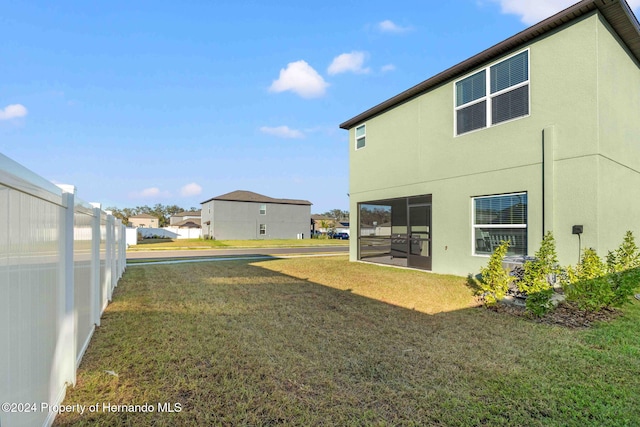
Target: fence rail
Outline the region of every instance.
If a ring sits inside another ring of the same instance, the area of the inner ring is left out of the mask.
[[[0,403],[9,403],[0,410],[0,427],[51,425],[56,415],[53,408],[63,401],[67,385],[75,385],[76,371],[96,327],[126,266],[125,230],[120,221],[101,209],[99,204],[89,204],[76,197],[74,186],[56,186],[0,153]]]

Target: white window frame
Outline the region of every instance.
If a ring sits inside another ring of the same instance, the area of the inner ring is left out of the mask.
[[[524,118],[529,117],[531,113],[531,92],[530,88],[531,76],[531,58],[530,49],[528,48],[517,52],[507,57],[499,59],[480,69],[477,69],[454,81],[453,86],[454,126],[453,131],[455,137],[469,134]],[[528,59],[527,66],[527,80],[494,93],[491,93],[491,67],[514,57],[526,51]],[[528,109],[529,113],[525,115],[506,120],[496,124],[492,124],[493,118],[492,99],[496,97],[524,86],[529,84]],[[457,132],[457,111],[479,103],[483,101],[486,101],[486,126],[459,134]],[[456,107],[457,99],[457,83],[485,70],[485,96]]]
[[[262,203],[264,204],[260,204],[259,210],[259,214],[262,215],[266,215],[267,206],[266,203]]]
[[[266,224],[259,224],[259,235],[261,236],[265,236],[266,234],[266,228],[267,230]]]
[[[354,132],[355,144],[355,151],[360,150],[365,148],[366,146],[366,123],[365,123],[358,126],[357,125]],[[364,128],[364,132],[363,135],[358,136],[357,133],[360,128]],[[362,147],[358,147],[358,141],[362,139],[364,139],[364,144]]]
[[[489,258],[492,254],[476,253],[476,231],[480,228],[493,228],[497,229],[502,228],[519,228],[528,229],[529,214],[527,214],[527,224],[476,224],[475,221],[476,215],[475,200],[479,199],[506,196],[527,195],[527,210],[529,206],[528,201],[528,193],[524,190],[519,192],[496,194],[481,196],[475,196],[471,197],[471,252],[473,256],[484,257]]]

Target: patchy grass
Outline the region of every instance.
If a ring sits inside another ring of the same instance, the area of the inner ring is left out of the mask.
[[[104,412],[62,414],[55,420],[57,425],[373,425],[609,426],[640,425],[640,302],[625,308],[623,317],[584,331],[528,322],[520,318],[473,307],[474,301],[465,279],[347,262],[342,258],[314,259],[137,266],[128,268],[80,366],[76,388],[69,389],[64,404],[154,404],[154,413]],[[157,403],[180,403],[181,412],[159,413]]]
[[[187,239],[144,239],[137,244],[129,247],[127,251],[173,250],[216,249],[280,247],[304,247],[327,246],[348,246],[349,240],[331,239],[284,239],[262,240],[223,240]]]

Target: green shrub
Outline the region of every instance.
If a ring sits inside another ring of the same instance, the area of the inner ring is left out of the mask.
[[[614,251],[610,251],[607,256],[607,267],[613,295],[610,306],[619,307],[629,302],[631,297],[640,282],[640,251],[635,243],[634,237],[632,231],[627,231],[624,240],[618,249]]]
[[[549,289],[551,285],[550,281],[559,271],[557,254],[555,246],[555,240],[551,232],[547,232],[543,238],[540,248],[535,254],[535,260],[525,262],[523,278],[518,283],[519,290],[527,294],[532,294]]]
[[[528,294],[525,304],[526,304],[526,310],[535,316],[540,317],[544,316],[547,313],[554,307],[551,301],[554,292],[553,288],[549,287],[548,289],[540,290],[536,292]]]
[[[565,287],[565,292],[567,301],[575,302],[579,308],[588,311],[598,311],[612,303],[614,296],[609,278],[607,276],[607,269],[605,265],[597,254],[594,249],[589,248],[584,250],[582,259],[575,269],[571,267],[568,268],[568,283]]]
[[[517,284],[519,290],[527,295],[526,304],[527,311],[539,317],[542,316],[552,309],[551,298],[554,292],[551,285],[551,282],[559,272],[558,260],[555,245],[555,240],[551,232],[547,232],[543,238],[540,248],[535,254],[535,260],[525,262],[523,267],[524,271],[522,278]]]
[[[509,245],[507,241],[503,241],[495,250],[489,259],[488,265],[481,269],[481,276],[480,287],[483,292],[485,305],[489,306],[494,304],[505,297],[510,281],[513,279],[503,267],[502,262],[507,252]]]

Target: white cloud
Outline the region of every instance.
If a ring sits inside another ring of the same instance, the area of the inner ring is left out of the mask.
[[[381,67],[381,69],[382,72],[388,72],[393,71],[396,69],[395,65],[391,64],[388,64]]]
[[[194,182],[188,184],[184,186],[180,189],[180,195],[184,197],[196,196],[201,194],[202,190],[201,186]]]
[[[576,3],[576,0],[539,0],[535,1],[525,0],[491,0],[500,4],[502,13],[507,14],[519,15],[522,22],[528,25],[532,25],[545,19],[563,10]],[[631,8],[637,11],[640,6],[640,0],[626,0]]]
[[[479,6],[483,6],[489,3],[498,3],[501,7],[501,12],[505,14],[511,14],[518,15],[523,23],[528,25],[532,25],[541,21],[575,4],[578,0],[539,0],[535,1],[523,0],[475,0]],[[630,7],[634,12],[637,17],[640,13],[640,0],[626,0]]]
[[[11,104],[0,110],[0,120],[7,120],[26,116],[28,113],[27,108],[20,104]]]
[[[305,60],[300,60],[288,64],[286,69],[281,69],[278,79],[273,81],[272,85],[270,86],[269,91],[277,93],[287,91],[291,91],[299,95],[304,98],[312,98],[319,97],[324,95],[329,84],[324,81],[323,77],[316,72]]]
[[[139,192],[133,192],[129,194],[130,198],[166,198],[172,195],[167,191],[162,191],[157,187],[150,187],[143,190]]]
[[[288,126],[268,127],[264,126],[260,128],[260,132],[270,135],[278,137],[283,138],[297,139],[305,137],[304,133],[298,130],[289,128]]]
[[[366,56],[365,52],[354,51],[350,53],[344,53],[334,58],[327,71],[329,75],[334,75],[347,72],[352,72],[358,74],[365,74],[370,72],[370,68],[363,68],[364,61]]]
[[[393,33],[401,33],[406,32],[411,30],[412,28],[408,26],[407,27],[403,27],[396,24],[390,20],[385,20],[377,24],[378,30],[382,32]]]

